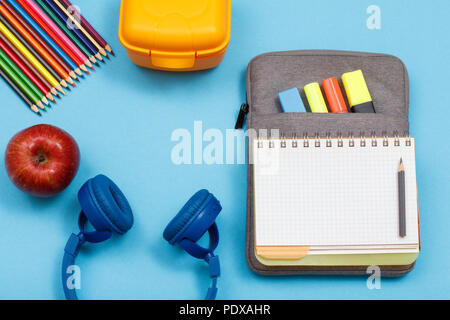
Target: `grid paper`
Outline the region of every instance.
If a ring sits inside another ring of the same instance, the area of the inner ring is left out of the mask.
[[[413,138],[376,138],[356,139],[308,139],[309,147],[304,146],[304,140],[285,140],[285,148],[282,148],[282,140],[253,140],[256,246],[330,246],[337,249],[333,246],[384,246],[399,247],[407,245],[419,245],[416,171],[415,162],[415,142]],[[403,238],[399,237],[398,181],[397,177],[400,159],[404,161],[406,182],[406,222],[407,236]],[[297,141],[298,148],[293,147],[293,141]],[[366,147],[361,146],[362,141],[366,141]],[[316,145],[316,141],[320,141],[320,147]],[[374,140],[378,146],[371,145]],[[350,141],[355,141],[352,148]],[[394,145],[397,140],[400,146]],[[340,148],[338,142],[343,141]],[[409,140],[411,145],[406,145]],[[387,140],[388,146],[384,145]]]

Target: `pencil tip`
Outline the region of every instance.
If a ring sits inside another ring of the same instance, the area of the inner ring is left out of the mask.
[[[33,105],[30,107],[32,111],[39,115],[40,115],[40,113],[37,107],[35,106],[37,105]]]

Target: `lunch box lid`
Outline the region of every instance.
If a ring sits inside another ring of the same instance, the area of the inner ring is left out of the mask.
[[[231,16],[231,0],[197,0],[193,1],[179,0],[122,0],[119,27],[119,40],[125,48],[139,55],[152,56],[152,59],[161,59],[170,60],[174,67],[183,67],[184,60],[188,66],[193,59],[204,58],[221,54],[226,51],[230,38]]]

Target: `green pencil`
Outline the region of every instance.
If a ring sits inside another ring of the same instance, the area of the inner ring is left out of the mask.
[[[24,81],[19,77],[2,57],[0,57],[0,67],[7,76],[7,77],[11,79],[24,94],[35,104],[40,108],[44,110],[45,110],[45,108],[42,103],[41,100],[38,95],[35,94],[26,83],[25,81]]]
[[[88,57],[91,62],[96,63],[97,63],[96,59],[95,58],[82,42],[77,38],[73,32],[68,29],[68,28],[56,15],[48,6],[48,5],[41,0],[36,0],[37,3],[46,13],[70,39],[83,53],[87,57]]]
[[[0,57],[9,67],[9,68],[13,70],[17,75],[29,88],[37,97],[47,105],[48,105],[48,101],[46,98],[44,93],[38,89],[34,83],[27,77],[11,59],[7,56],[5,52],[0,49]]]

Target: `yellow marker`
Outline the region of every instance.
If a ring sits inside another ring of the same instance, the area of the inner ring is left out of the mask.
[[[42,76],[48,80],[51,85],[55,87],[59,87],[59,83],[37,59],[33,55],[10,31],[1,21],[0,23],[0,32],[4,34],[10,41],[21,53],[39,72]]]
[[[375,111],[371,95],[368,88],[363,74],[361,70],[357,70],[357,71],[346,73],[342,75],[342,80],[349,102],[352,112],[359,113],[375,113]]]
[[[311,83],[305,86],[304,89],[311,111],[311,112],[316,113],[328,113],[328,111],[325,100],[321,91],[319,83],[315,82],[316,83]]]

